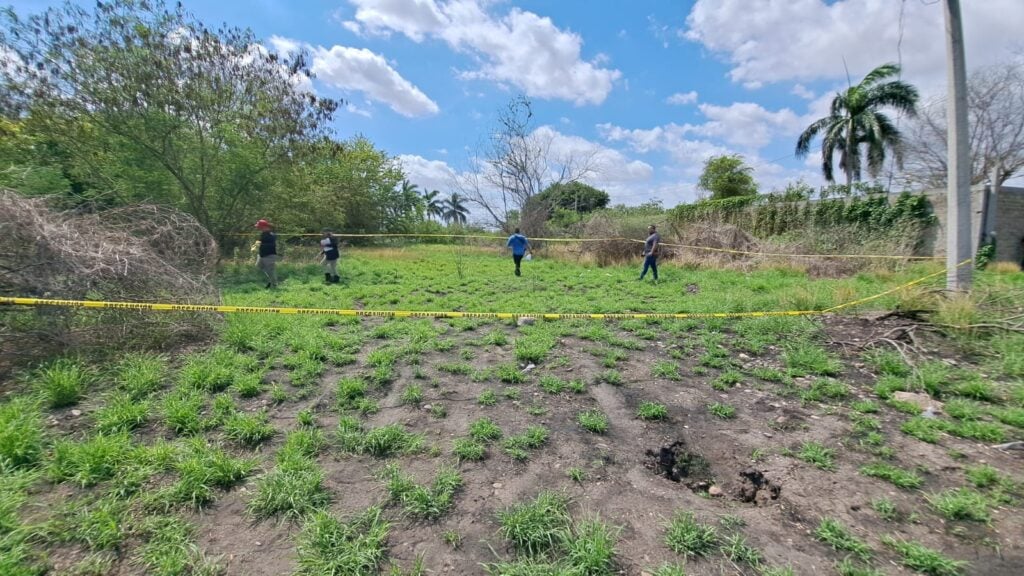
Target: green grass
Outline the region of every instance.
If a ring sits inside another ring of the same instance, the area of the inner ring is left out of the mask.
[[[472,438],[458,438],[452,441],[452,453],[457,457],[459,461],[480,461],[486,459],[486,446],[481,442]]]
[[[49,522],[45,530],[59,541],[80,543],[92,551],[112,550],[120,546],[128,535],[128,501],[112,498],[102,498],[94,501],[73,500],[63,506],[57,512],[56,517]]]
[[[503,434],[501,429],[493,421],[488,418],[480,418],[471,423],[469,427],[469,434],[472,439],[482,443],[496,440],[501,438]]]
[[[545,427],[537,425],[532,425],[520,434],[507,437],[503,443],[502,447],[504,452],[514,460],[523,461],[529,459],[529,450],[535,450],[547,443],[549,436],[549,432]]]
[[[498,365],[495,369],[496,374],[500,382],[508,384],[518,384],[524,382],[526,378],[524,373],[513,363],[504,363]]]
[[[330,502],[330,495],[323,485],[324,473],[311,459],[293,458],[277,464],[275,468],[256,479],[254,494],[248,505],[248,512],[258,520],[274,517],[290,520],[297,520],[307,515],[325,508]]]
[[[177,455],[171,466],[178,474],[178,481],[165,489],[147,495],[151,505],[167,509],[176,505],[185,505],[198,508],[215,501],[215,489],[229,489],[244,480],[257,467],[254,459],[236,458],[215,447],[209,445],[203,440],[196,439],[188,443],[186,450]]]
[[[864,541],[858,538],[845,526],[837,520],[830,518],[822,518],[814,533],[815,537],[838,551],[849,552],[864,560],[870,559],[872,555],[872,550]]]
[[[437,520],[451,509],[455,493],[462,485],[463,479],[460,473],[450,466],[442,465],[437,471],[432,485],[428,487],[414,483],[412,478],[401,471],[397,464],[389,464],[378,474],[386,483],[390,501],[401,505],[406,513],[427,520]]]
[[[554,348],[556,341],[554,337],[543,331],[543,325],[537,325],[532,327],[522,329],[526,333],[522,336],[516,338],[514,344],[515,352],[515,356],[518,361],[538,364],[546,359],[549,352]]]
[[[424,396],[422,387],[416,384],[409,384],[403,391],[400,397],[401,402],[406,405],[417,406],[423,402]]]
[[[651,421],[662,420],[666,419],[668,415],[666,406],[662,404],[654,402],[643,402],[638,406],[636,414],[639,419]]]
[[[556,395],[568,389],[568,383],[565,381],[555,376],[546,374],[540,377],[538,381],[538,385],[545,393]]]
[[[999,471],[995,468],[986,464],[966,468],[966,477],[976,488],[987,488],[996,485],[1001,481],[1002,477]]]
[[[377,576],[387,555],[387,543],[391,525],[385,520],[381,508],[372,507],[347,521],[341,521],[325,511],[318,511],[307,518],[298,537],[296,576],[320,576],[329,574],[341,576]]]
[[[863,357],[867,365],[880,375],[889,375],[899,377],[906,377],[910,375],[912,371],[910,367],[899,353],[893,350],[887,349],[873,349],[866,353]]]
[[[12,467],[17,468],[29,467],[35,465],[42,455],[44,437],[42,415],[38,404],[27,397],[21,396],[0,405],[0,462],[5,462]]]
[[[167,360],[162,356],[146,353],[129,353],[120,360],[114,369],[114,381],[120,389],[134,398],[141,399],[158,390],[163,384],[167,376]]]
[[[841,400],[847,398],[850,394],[849,386],[839,381],[829,378],[817,378],[811,382],[810,387],[801,393],[800,398],[805,402],[822,402],[826,400]]]
[[[567,470],[566,475],[574,482],[578,483],[582,483],[586,476],[585,472],[582,468],[578,467],[572,467]]]
[[[620,386],[624,384],[623,378],[620,372],[613,369],[609,369],[599,374],[597,378],[597,382],[608,384],[614,386]]]
[[[581,412],[577,414],[577,422],[583,429],[596,434],[603,434],[607,431],[609,423],[606,415],[599,410],[594,409]]]
[[[126,394],[117,394],[107,399],[102,408],[93,413],[93,418],[96,423],[96,431],[102,434],[112,434],[121,431],[130,431],[144,424],[150,416],[150,402],[137,400]]]
[[[164,397],[162,406],[163,424],[178,435],[192,435],[201,431],[205,427],[202,418],[202,413],[205,402],[204,396],[199,391],[183,389],[176,389]]]
[[[423,435],[408,432],[399,424],[393,424],[365,430],[353,419],[345,419],[340,420],[337,433],[339,447],[344,451],[356,454],[365,454],[380,458],[385,458],[393,455],[413,453],[422,450],[424,443]]]
[[[887,497],[880,497],[872,500],[871,505],[872,509],[884,520],[891,522],[897,520],[899,516],[899,513],[895,504]]]
[[[529,557],[539,557],[555,549],[560,543],[571,521],[568,511],[568,497],[555,492],[546,491],[540,493],[533,501],[514,505],[498,513],[497,518],[500,526],[499,532],[512,546],[517,551]]]
[[[842,364],[836,356],[816,344],[804,340],[800,340],[784,346],[783,350],[782,359],[790,374],[796,376],[810,375],[829,376],[838,376],[842,370]]]
[[[436,365],[436,369],[441,372],[454,375],[468,375],[474,372],[471,365],[465,362],[444,362]]]
[[[835,471],[835,466],[834,461],[835,451],[815,442],[804,442],[796,454],[797,458],[813,465],[820,469],[827,471]]]
[[[1001,443],[1007,440],[1005,429],[1000,425],[987,422],[973,421],[963,421],[946,427],[946,431],[950,434],[958,437],[977,440],[990,444]]]
[[[669,549],[680,555],[691,557],[707,556],[718,546],[719,538],[716,530],[713,525],[701,523],[695,519],[692,513],[680,511],[667,523],[664,540]]]
[[[134,560],[143,567],[146,574],[157,576],[172,576],[187,574],[210,576],[221,573],[223,569],[214,561],[206,558],[195,545],[194,536],[194,527],[183,519],[173,516],[156,516],[145,518],[139,530],[143,543],[137,548]]]
[[[268,414],[264,411],[251,414],[245,414],[237,413],[227,418],[223,425],[223,429],[225,437],[246,447],[254,447],[268,440],[278,432],[269,422]]]
[[[894,550],[900,557],[900,562],[905,566],[927,576],[961,576],[967,563],[963,561],[959,561],[948,558],[938,551],[926,547],[916,542],[898,539],[884,534],[881,539],[884,544]]]
[[[901,426],[901,431],[908,435],[928,443],[937,443],[940,438],[942,432],[948,430],[947,424],[941,420],[916,416],[904,422]]]
[[[91,486],[113,477],[117,471],[131,456],[133,448],[130,437],[125,433],[109,435],[99,434],[81,442],[61,440],[54,444],[52,458],[49,464],[49,476],[55,481],[68,481],[84,487]]]
[[[866,476],[878,478],[885,480],[900,488],[911,489],[920,487],[924,480],[914,471],[903,467],[899,467],[884,463],[873,463],[859,468],[860,473]]]
[[[77,404],[94,378],[92,374],[78,362],[68,359],[58,359],[43,365],[32,373],[31,378],[50,408],[61,408]]]
[[[493,406],[498,403],[498,398],[496,392],[491,389],[485,389],[478,395],[477,400],[478,404],[485,406]]]
[[[711,414],[723,419],[730,419],[735,417],[736,409],[735,407],[724,403],[715,402],[708,406],[708,410]]]
[[[681,376],[678,365],[676,363],[669,361],[658,361],[651,367],[651,375],[656,378],[662,378],[675,381],[681,380]]]
[[[987,498],[982,494],[966,488],[958,488],[926,496],[928,503],[937,513],[950,520],[965,520],[981,522],[987,522],[991,521],[990,504]]]
[[[720,550],[727,560],[735,564],[745,564],[755,568],[759,567],[763,558],[761,552],[755,548],[747,544],[745,537],[739,534],[733,534],[728,536],[723,537],[720,544]]]
[[[722,391],[727,390],[739,384],[743,381],[743,374],[733,369],[727,369],[712,381],[711,388]]]

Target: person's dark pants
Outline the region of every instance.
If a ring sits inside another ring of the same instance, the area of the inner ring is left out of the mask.
[[[515,272],[514,272],[516,276],[521,276],[520,265],[524,255],[513,255],[513,259],[515,266]]]
[[[658,274],[656,262],[657,256],[653,255],[649,255],[645,257],[642,271],[640,277],[641,281],[643,279],[649,268],[652,272],[654,280],[658,280]]]

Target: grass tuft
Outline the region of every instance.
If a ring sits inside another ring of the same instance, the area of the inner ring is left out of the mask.
[[[814,533],[817,539],[829,545],[835,550],[851,552],[863,560],[869,560],[872,555],[871,549],[865,542],[853,535],[851,531],[839,521],[831,518],[822,518]]]
[[[673,552],[686,556],[706,556],[718,545],[718,535],[713,525],[698,522],[690,512],[679,511],[666,526],[665,543]]]

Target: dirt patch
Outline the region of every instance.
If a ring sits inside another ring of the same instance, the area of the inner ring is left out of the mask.
[[[686,486],[695,492],[706,492],[714,482],[710,464],[704,457],[699,454],[688,451],[685,442],[680,439],[668,445],[663,446],[655,450],[646,450],[647,461],[645,466],[656,474]]]
[[[736,492],[736,498],[743,502],[752,503],[758,506],[764,506],[779,498],[782,488],[781,484],[775,483],[768,479],[762,471],[751,467],[740,472],[741,483]]]

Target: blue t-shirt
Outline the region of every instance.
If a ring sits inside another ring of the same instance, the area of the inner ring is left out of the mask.
[[[524,255],[528,244],[527,238],[521,234],[512,234],[507,241],[507,246],[512,248],[513,255],[519,256]]]

